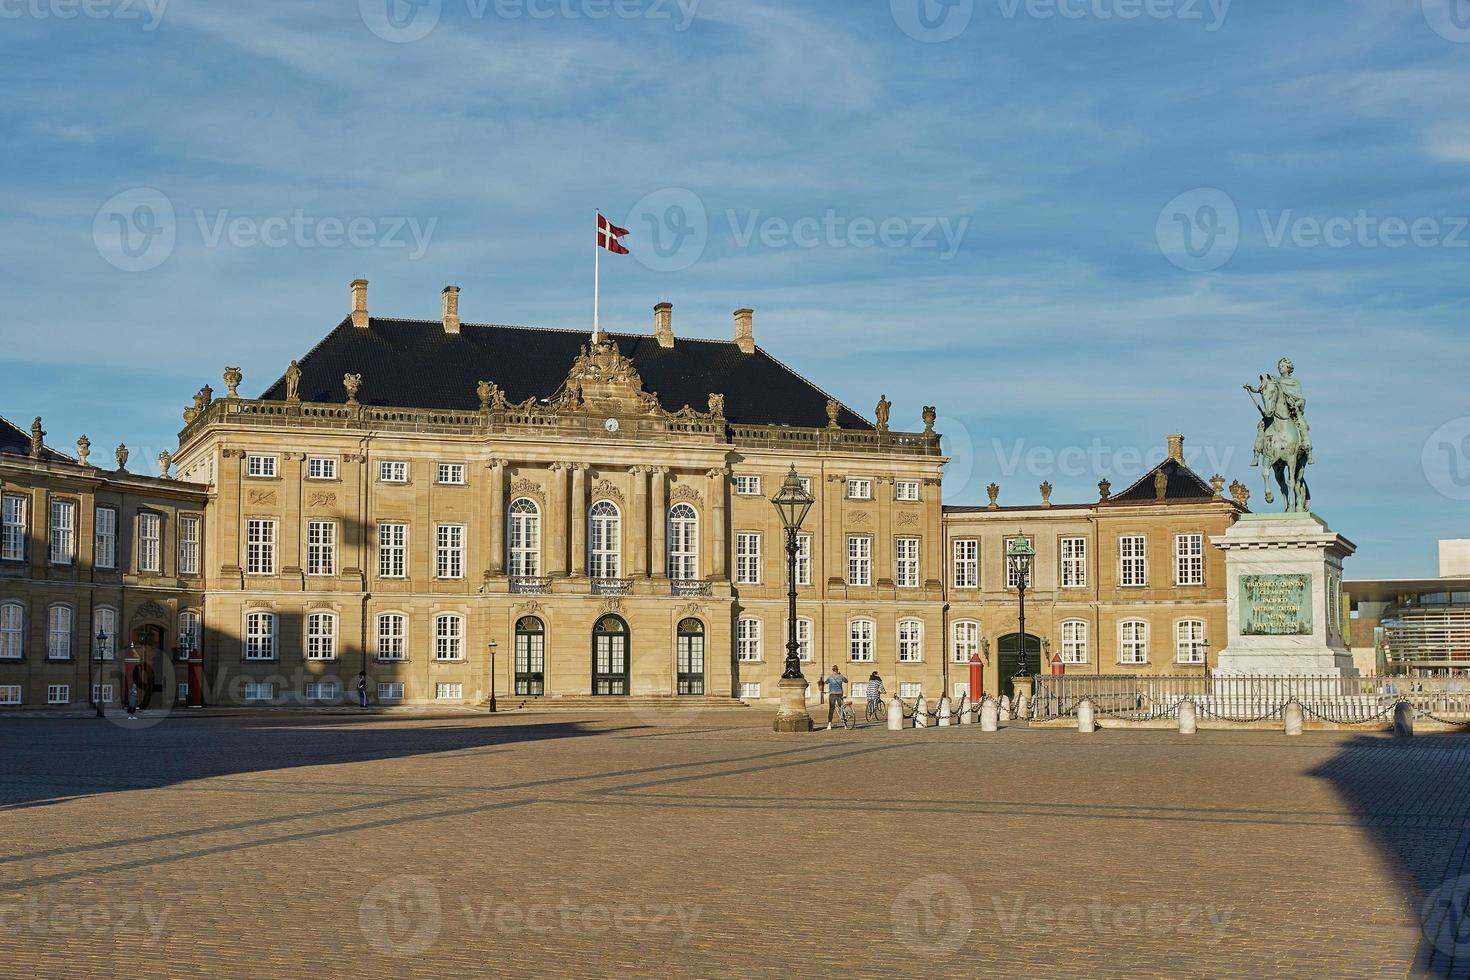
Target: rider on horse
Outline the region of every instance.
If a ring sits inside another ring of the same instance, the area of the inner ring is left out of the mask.
[[[1253,451],[1252,466],[1259,466],[1261,455],[1266,451],[1266,436],[1268,427],[1274,420],[1293,421],[1299,430],[1303,449],[1308,453],[1308,463],[1315,462],[1309,427],[1305,418],[1305,398],[1301,382],[1293,377],[1294,365],[1290,358],[1284,357],[1278,363],[1279,377],[1268,375],[1262,377],[1259,387],[1244,385],[1247,391],[1262,395],[1265,408],[1259,421]]]

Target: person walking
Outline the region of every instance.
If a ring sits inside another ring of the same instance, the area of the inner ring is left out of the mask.
[[[140,698],[140,693],[136,683],[130,683],[127,696],[126,712],[129,720],[133,721],[137,720],[136,715]]]
[[[834,665],[825,680],[829,704],[829,714],[827,726],[827,730],[831,730],[834,714],[839,713],[843,703],[844,686],[848,683],[848,679],[841,672],[838,667]]]
[[[361,671],[358,676],[357,683],[357,690],[360,708],[364,708],[368,707],[368,685],[366,671]]]

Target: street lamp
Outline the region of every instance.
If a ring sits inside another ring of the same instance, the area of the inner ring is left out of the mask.
[[[787,539],[789,620],[785,666],[780,682],[781,705],[772,728],[779,732],[806,732],[812,730],[812,722],[805,705],[806,682],[801,670],[799,652],[797,614],[797,560],[799,549],[798,532],[814,502],[813,496],[802,487],[801,480],[793,464],[780,490],[772,499],[786,532]]]
[[[495,714],[498,710],[496,692],[496,654],[498,645],[496,640],[491,639],[488,644],[490,659],[489,698],[488,711]]]
[[[1018,667],[1013,679],[1023,679],[1029,696],[1029,682],[1030,674],[1028,662],[1027,639],[1025,620],[1025,595],[1029,575],[1035,555],[1034,547],[1024,535],[1019,534],[1007,542],[1006,553],[1008,566],[1017,583],[1018,595],[1018,642],[1019,646]]]
[[[95,680],[91,685],[92,701],[96,717],[105,718],[104,706],[101,698],[100,665],[108,639],[106,632],[99,627],[96,639],[96,647],[93,658],[94,670],[89,673],[89,680]]]

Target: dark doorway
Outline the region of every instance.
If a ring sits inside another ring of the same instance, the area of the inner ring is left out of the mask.
[[[592,693],[596,695],[626,696],[629,689],[629,630],[626,622],[617,616],[609,615],[599,619],[594,627],[593,646]]]
[[[535,617],[523,617],[517,621],[515,633],[515,693],[519,696],[542,696],[544,692],[545,646],[545,632],[543,622]]]
[[[703,695],[705,691],[705,636],[702,623],[696,619],[683,619],[678,625],[677,640],[677,690],[679,695]]]
[[[158,625],[143,625],[134,629],[132,635],[132,646],[138,657],[131,680],[139,688],[139,709],[146,709],[156,702],[165,707],[171,702],[164,688],[164,682],[172,675],[171,664],[168,660],[169,654],[165,644],[165,630]],[[122,695],[124,705],[128,696],[126,679]]]
[[[1019,634],[1012,633],[1001,637],[998,642],[998,652],[999,684],[1002,695],[1014,696],[1012,679],[1016,672],[1019,664]],[[1036,635],[1027,634],[1026,639],[1026,662],[1033,677],[1040,673],[1041,641]]]

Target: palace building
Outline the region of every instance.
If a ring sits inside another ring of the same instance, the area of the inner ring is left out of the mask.
[[[444,290],[439,320],[388,319],[369,314],[366,281],[353,282],[351,313],[255,399],[241,396],[242,372],[227,368],[222,398],[205,386],[187,409],[177,451],[162,459],[164,478],[145,478],[68,457],[10,427],[0,445],[6,548],[0,559],[0,688],[22,704],[85,702],[82,685],[98,626],[128,651],[165,704],[186,695],[164,668],[199,650],[207,703],[354,703],[360,673],[375,704],[517,705],[682,699],[776,701],[787,632],[785,534],[770,499],[793,465],[815,501],[799,536],[797,638],[809,683],[836,664],[859,686],[874,669],[903,697],[967,691],[971,656],[980,657],[987,692],[1005,691],[1023,647],[1034,669],[1057,654],[1071,673],[1175,673],[1207,670],[1225,637],[1224,557],[1206,545],[1246,509],[1245,488],[1204,481],[1185,466],[1181,437],[1171,437],[1169,457],[1129,488],[1086,504],[1052,504],[1046,483],[1036,504],[1001,506],[993,483],[989,507],[945,507],[940,495],[945,463],[930,407],[923,432],[892,432],[885,398],[870,421],[756,346],[754,312],[736,311],[730,341],[676,338],[670,304],[655,306],[653,334],[605,334],[460,322],[457,286]],[[1027,641],[1018,638],[1017,591],[1004,563],[1004,539],[1025,533],[1038,552],[1027,594]]]

